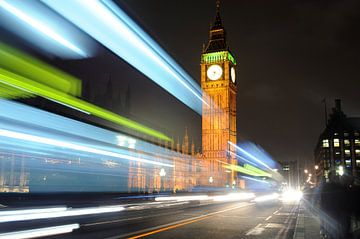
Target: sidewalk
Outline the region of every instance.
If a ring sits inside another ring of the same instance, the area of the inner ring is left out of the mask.
[[[310,211],[310,210],[305,207],[303,202],[300,202],[298,216],[295,228],[293,239],[319,239],[320,237],[320,222],[319,218]]]

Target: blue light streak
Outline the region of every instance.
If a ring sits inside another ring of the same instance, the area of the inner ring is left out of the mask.
[[[200,87],[194,81],[179,65],[134,22],[119,8],[114,4],[109,1],[61,0],[63,1],[41,0],[48,6],[73,23],[116,54],[132,65],[148,77],[197,113],[201,114],[202,103],[207,104],[203,99]]]
[[[245,150],[233,143],[229,141],[228,142],[231,146],[235,147],[237,152],[239,151],[250,159],[254,160],[254,161],[263,166],[271,171],[273,171],[273,169],[267,165],[267,164],[262,161]]]
[[[40,48],[48,53],[64,58],[82,58],[91,56],[93,53],[94,44],[90,38],[88,37],[78,29],[39,2],[35,1],[24,1],[16,0],[8,1],[4,0],[0,2],[0,21],[1,25],[9,30]]]

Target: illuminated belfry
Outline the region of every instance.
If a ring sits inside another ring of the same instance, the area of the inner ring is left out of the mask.
[[[237,93],[235,76],[236,72],[236,61],[227,44],[226,33],[220,15],[220,1],[216,1],[216,15],[215,20],[210,29],[209,40],[204,46],[201,58],[201,84],[204,94],[203,99],[208,103],[203,103],[202,110],[202,135],[203,171],[199,179],[201,185],[217,186],[222,187],[228,186],[229,187],[238,184],[235,172],[225,170],[224,166],[228,164],[236,164],[235,156],[228,151],[235,152],[235,149],[229,146],[228,141],[236,144],[236,97]]]

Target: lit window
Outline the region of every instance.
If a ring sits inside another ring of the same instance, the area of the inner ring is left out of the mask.
[[[324,174],[325,179],[328,179],[328,176],[329,172],[330,171],[326,170],[325,169]]]
[[[360,160],[358,158],[356,161],[356,167],[360,167]]]
[[[324,139],[323,142],[323,148],[328,148],[329,146],[329,140],[328,139]]]
[[[340,147],[340,143],[339,139],[335,139],[333,140],[334,144],[334,147]]]
[[[360,140],[359,139],[355,139],[355,146],[360,146]]]
[[[345,161],[346,167],[351,167],[351,159],[346,159]]]
[[[344,131],[344,135],[345,137],[349,136],[349,133],[345,132]]]
[[[356,149],[355,151],[355,155],[358,156],[360,156],[360,149]]]
[[[354,136],[359,136],[359,132],[354,132]]]
[[[350,146],[350,140],[348,139],[344,139],[344,145],[346,146]]]
[[[351,154],[351,153],[349,149],[345,149],[344,152],[345,156],[350,156]]]

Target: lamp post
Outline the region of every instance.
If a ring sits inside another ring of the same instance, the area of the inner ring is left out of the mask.
[[[164,189],[164,181],[163,183],[164,179],[165,175],[166,177],[166,173],[164,169],[165,168],[161,168],[159,175],[160,175],[161,179],[161,186],[160,191],[163,191]]]

